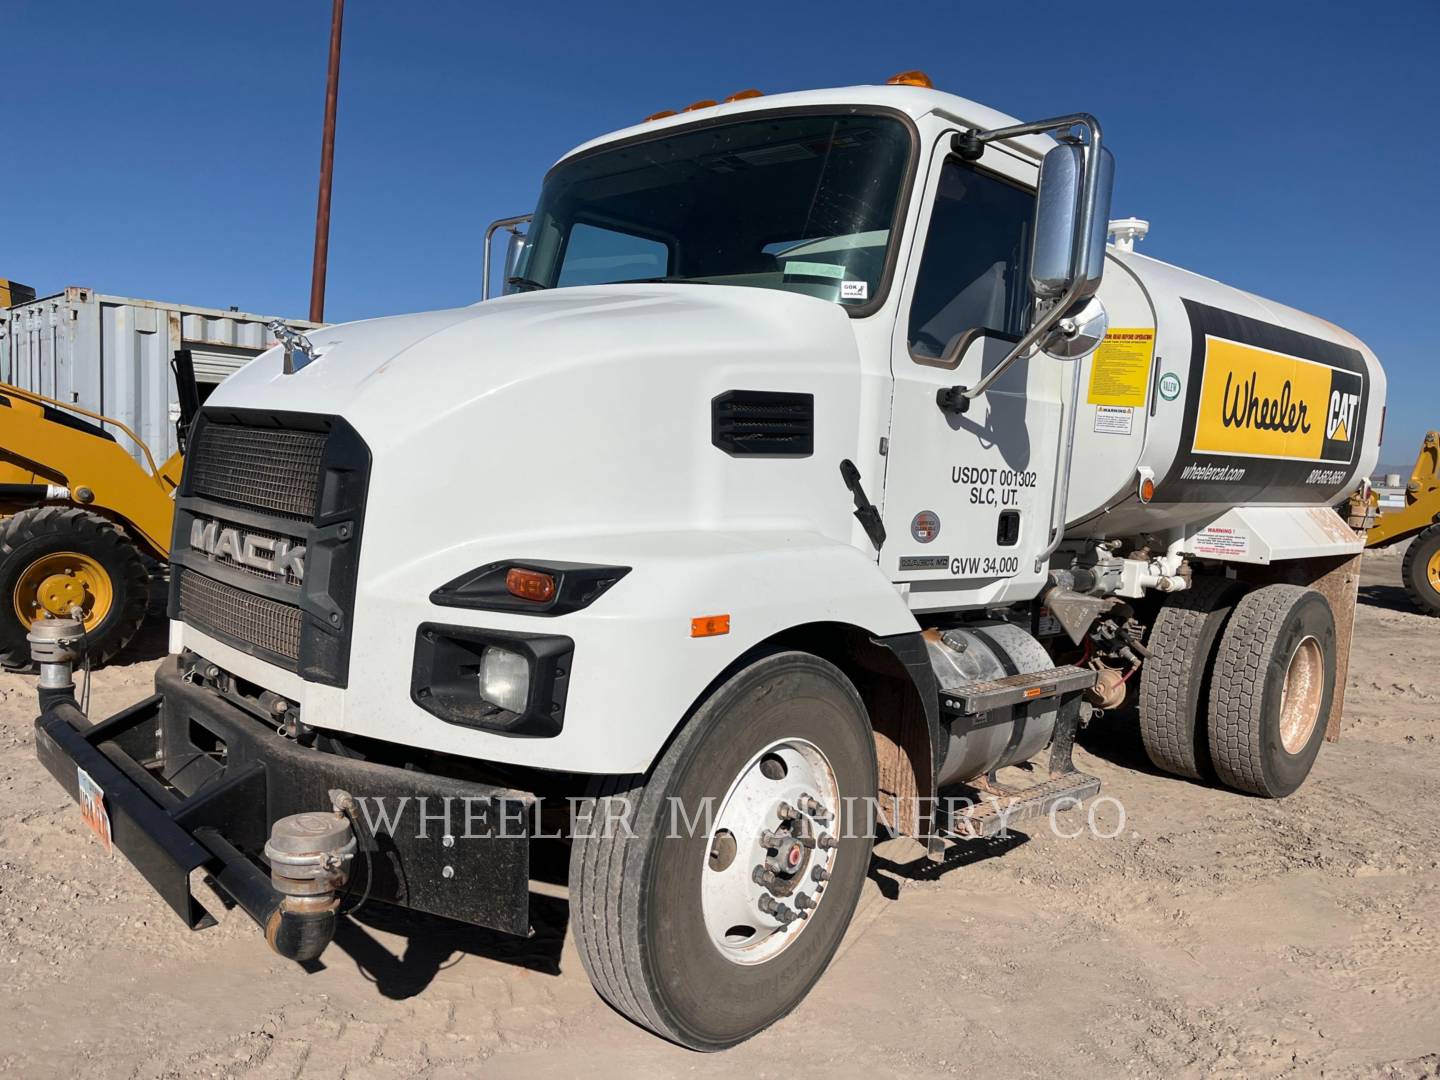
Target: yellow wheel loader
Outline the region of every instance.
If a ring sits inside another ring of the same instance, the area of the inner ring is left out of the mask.
[[[173,494],[180,480],[185,435],[198,403],[190,354],[182,349],[172,361],[180,404],[180,450],[158,466],[148,446],[129,428],[112,418],[0,382],[0,664],[10,668],[28,668],[31,654],[25,636],[36,619],[72,617],[83,623],[87,657],[97,665],[109,660],[131,640],[144,619],[150,596],[150,571],[145,560],[168,561],[174,508]],[[133,441],[146,461],[141,466],[103,425],[111,425]]]
[[[1406,552],[1402,567],[1404,585],[1416,605],[1425,613],[1440,616],[1440,431],[1430,431],[1426,435],[1405,492],[1405,505],[1399,509],[1380,511],[1367,531],[1367,547],[1383,547],[1414,539]],[[1372,492],[1367,500],[1372,514],[1379,503]]]

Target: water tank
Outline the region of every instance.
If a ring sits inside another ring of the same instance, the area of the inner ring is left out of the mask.
[[[1099,295],[1110,313],[1107,340],[1083,363],[1067,536],[1120,536],[1206,522],[1234,506],[1331,506],[1356,487],[1377,463],[1386,378],[1374,354],[1354,336],[1328,322],[1137,253],[1111,247]],[[1138,493],[1144,477],[1154,479],[1154,501],[1142,505]]]

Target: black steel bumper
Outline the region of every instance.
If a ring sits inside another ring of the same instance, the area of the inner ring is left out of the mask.
[[[102,789],[114,844],[192,929],[212,921],[189,889],[191,871],[202,870],[262,925],[275,897],[260,857],[272,823],[289,814],[330,809],[329,790],[342,788],[356,798],[359,848],[350,872],[351,904],[364,897],[517,934],[529,932],[529,834],[533,796],[523,792],[362,761],[297,745],[212,691],[185,681],[175,657],[157,672],[155,694],[92,727],[71,701],[52,701],[35,722],[38,759],[78,802],[80,768]]]

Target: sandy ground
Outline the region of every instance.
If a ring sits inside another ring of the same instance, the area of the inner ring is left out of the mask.
[[[1157,776],[1146,766],[1133,723],[1113,719],[1084,733],[1077,759],[1127,811],[1119,836],[1058,836],[1046,829],[958,852],[936,872],[903,841],[878,854],[856,924],[830,971],[798,1012],[737,1050],[708,1057],[678,1049],[629,1024],[592,994],[566,930],[564,901],[536,904],[537,933],[530,941],[377,909],[347,924],[315,974],[276,959],[241,913],[202,933],[187,932],[123,858],[108,858],[84,830],[75,808],[32,757],[33,678],[0,675],[0,1073],[13,1076],[508,1077],[731,1075],[888,1076],[1320,1076],[1437,1077],[1440,1060],[1440,623],[1411,612],[1398,584],[1399,552],[1367,560],[1343,740],[1325,747],[1308,783],[1280,804]],[[102,716],[146,692],[164,636],[155,626],[130,661],[97,675],[92,710]],[[1095,815],[1099,833],[1121,824],[1114,804]]]

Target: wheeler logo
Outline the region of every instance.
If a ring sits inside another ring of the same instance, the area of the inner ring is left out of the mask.
[[[1360,409],[1362,381],[1357,373],[1315,361],[1207,334],[1203,380],[1192,448],[1196,453],[1349,464],[1353,459],[1355,443],[1353,432]]]
[[[263,534],[245,533],[234,527],[222,525],[219,521],[196,518],[192,523],[189,541],[190,548],[203,553],[215,560],[257,570],[284,580],[303,581],[305,546],[286,539]]]

